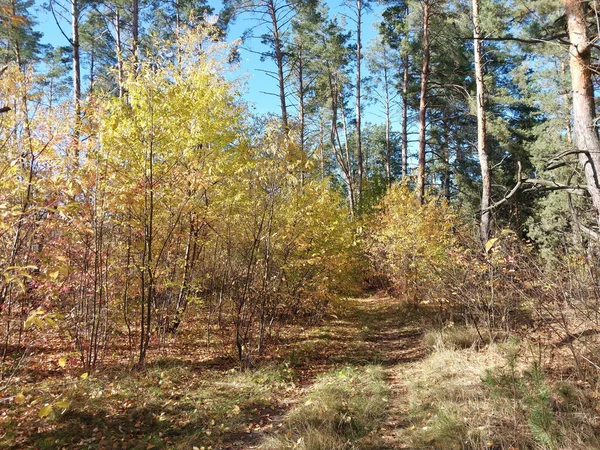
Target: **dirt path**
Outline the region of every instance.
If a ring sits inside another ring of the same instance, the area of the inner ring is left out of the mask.
[[[396,369],[424,356],[418,314],[399,301],[383,295],[373,295],[368,297],[338,300],[331,314],[315,326],[305,326],[302,322],[282,327],[270,348],[270,353],[257,362],[256,368],[246,371],[237,370],[235,361],[212,355],[198,345],[198,336],[192,330],[173,343],[174,353],[161,357],[157,356],[144,373],[132,372],[119,365],[83,377],[77,368],[59,366],[56,352],[44,365],[53,369],[55,376],[41,375],[35,367],[29,368],[7,396],[20,396],[21,400],[0,412],[0,448],[71,448],[75,449],[104,448],[134,449],[203,448],[237,450],[257,448],[267,434],[276,432],[290,410],[306,401],[306,394],[321,375],[349,366],[360,371],[370,365],[382,365],[386,370],[390,390],[388,420],[373,437],[373,448],[403,448],[394,441],[394,430],[402,429],[405,413],[401,411],[402,385]],[[42,405],[54,405],[50,416],[38,414]]]
[[[337,304],[333,315],[321,325],[304,331],[291,333],[287,339],[282,339],[284,358],[290,361],[298,371],[299,385],[303,388],[295,394],[297,399],[302,399],[304,394],[312,385],[318,375],[341,366],[358,366],[377,364],[386,368],[390,390],[388,421],[382,425],[375,448],[405,448],[397,440],[395,431],[406,426],[403,418],[407,416],[405,411],[401,410],[403,391],[403,384],[399,377],[397,367],[420,359],[426,354],[421,341],[422,333],[420,327],[421,322],[416,311],[399,300],[380,294],[367,297],[346,299]],[[259,441],[259,436],[255,436],[255,443]],[[245,448],[257,448],[253,445]]]
[[[404,384],[397,369],[397,365],[406,364],[420,359],[425,356],[425,350],[422,344],[422,332],[420,326],[421,322],[416,312],[404,303],[390,297],[381,295],[376,295],[367,298],[355,300],[356,317],[363,327],[365,341],[371,344],[380,356],[382,365],[386,367],[390,391],[388,419],[381,429],[381,439],[382,447],[388,449],[397,449],[406,448],[403,443],[398,441],[396,430],[407,426],[406,418],[408,412],[402,409],[404,392]]]

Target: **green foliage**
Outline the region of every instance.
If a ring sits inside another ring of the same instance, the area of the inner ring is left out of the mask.
[[[377,271],[388,277],[391,286],[407,298],[416,301],[428,298],[440,285],[446,268],[452,264],[450,252],[456,242],[453,230],[456,225],[456,217],[445,201],[429,195],[422,206],[407,185],[393,185],[379,206],[379,211],[368,226],[365,241],[368,253]]]

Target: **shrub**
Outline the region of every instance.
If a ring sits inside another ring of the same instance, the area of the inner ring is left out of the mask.
[[[404,297],[416,302],[428,297],[441,286],[442,275],[451,263],[451,251],[455,243],[453,230],[458,220],[445,201],[429,195],[422,205],[407,185],[396,185],[391,187],[378,207],[379,211],[371,222],[366,240],[368,253],[376,271],[384,274],[393,290],[401,293]]]

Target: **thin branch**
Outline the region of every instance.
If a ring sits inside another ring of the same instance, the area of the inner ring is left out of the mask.
[[[49,3],[50,9],[55,21],[55,22],[61,33],[69,43],[73,47],[74,43],[72,39],[68,37],[66,33],[64,31],[56,15],[56,13],[53,6],[54,2],[51,0]]]
[[[522,174],[522,166],[520,160],[517,163],[518,168],[517,173],[517,182],[513,189],[499,201],[494,203],[481,211],[483,213],[493,210],[505,203],[515,195],[517,194],[523,183]]]
[[[562,32],[561,34],[550,36],[546,38],[521,38],[510,36],[495,37],[485,36],[476,39],[486,41],[512,41],[521,43],[532,44],[544,43],[545,44],[552,44],[556,41],[566,45],[570,44],[569,42],[564,40],[568,35]],[[468,37],[464,37],[459,39],[466,40],[471,40],[475,39],[472,36]]]

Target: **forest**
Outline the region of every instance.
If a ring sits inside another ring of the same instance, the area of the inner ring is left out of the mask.
[[[0,449],[254,449],[349,450],[356,449],[575,450],[600,449],[600,143],[595,93],[600,77],[600,6],[592,0],[0,0]],[[258,67],[248,67],[250,54],[259,57]]]

